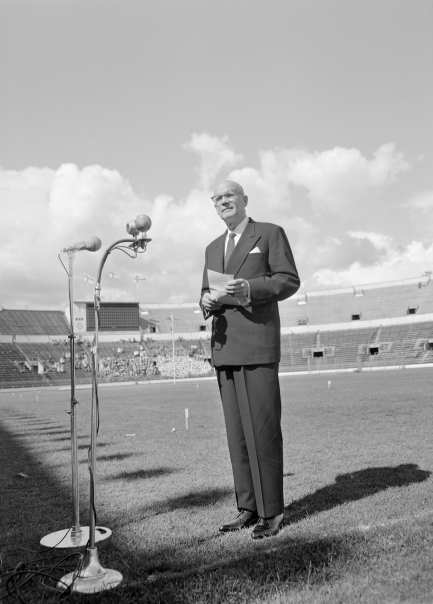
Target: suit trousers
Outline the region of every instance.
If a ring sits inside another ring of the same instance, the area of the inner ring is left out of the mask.
[[[281,401],[278,374],[278,363],[260,365],[230,366],[216,367],[218,383],[223,407],[237,503],[238,508],[256,511],[260,517],[269,518],[282,513],[284,509],[283,488],[283,443],[281,427]]]

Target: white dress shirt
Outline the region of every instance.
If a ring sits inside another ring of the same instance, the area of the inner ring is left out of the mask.
[[[229,237],[232,232],[235,233],[234,242],[234,246],[236,246],[240,238],[248,223],[249,219],[247,215],[237,226],[233,231],[228,230],[225,241],[225,250],[224,255],[225,255],[227,248]]]
[[[234,242],[234,246],[236,246],[239,240],[247,225],[249,220],[248,216],[246,216],[232,231],[228,230],[225,240],[225,246],[224,257],[226,252],[229,239],[231,233],[235,233]],[[248,280],[244,280],[248,287],[248,294],[246,298],[249,304],[251,302],[250,287]]]

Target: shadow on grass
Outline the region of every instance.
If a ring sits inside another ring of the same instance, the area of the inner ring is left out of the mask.
[[[179,539],[158,541],[151,521],[148,525],[151,549],[145,541],[140,548],[131,548],[128,538],[123,539],[121,530],[113,533],[112,539],[102,542],[100,548],[101,563],[106,567],[118,570],[124,574],[124,582],[118,589],[93,596],[72,596],[71,602],[107,604],[140,602],[172,604],[189,603],[271,601],[279,587],[283,590],[289,584],[296,590],[310,585],[331,584],[345,572],[345,568],[356,563],[362,556],[371,557],[369,544],[362,535],[349,535],[332,538],[295,539],[288,529],[269,542],[253,543],[245,531],[245,540],[253,546],[247,547],[242,535],[239,540],[216,536],[216,546],[209,550],[209,565],[203,552],[194,553],[198,536],[181,534]],[[27,481],[16,477],[16,471],[24,471],[35,464],[36,459],[22,441],[16,438],[12,428],[0,432],[0,473],[4,474],[6,487],[0,498],[0,533],[7,536],[3,543],[11,549],[29,546],[38,551],[31,553],[4,554],[5,566],[40,557],[39,538],[70,525],[71,507],[70,483],[60,483],[50,468],[43,465],[33,468],[31,477]],[[344,502],[362,498],[387,488],[403,486],[426,480],[430,473],[419,469],[414,463],[392,468],[372,468],[336,477],[336,482],[288,506],[287,511],[289,522],[300,520],[307,514],[314,514]],[[200,510],[232,495],[232,488],[215,488],[191,492],[167,499],[149,507],[148,512],[158,514],[184,509]],[[21,594],[26,602],[50,601],[52,594],[37,580],[23,586]],[[101,455],[98,462],[123,460],[137,455],[133,452]],[[203,537],[207,547],[215,533],[205,530]],[[98,519],[101,524],[110,526],[110,514]],[[75,563],[58,573],[59,577],[75,567]],[[199,514],[196,521],[207,522],[206,514]],[[169,532],[170,528],[163,517],[161,523]],[[141,477],[132,472],[127,474],[132,479]],[[145,580],[152,572],[154,576],[152,581]]]
[[[19,418],[13,418],[15,419],[19,419],[22,425],[25,425],[26,427],[31,426],[52,427],[56,427],[59,425],[52,422],[53,421],[43,420],[34,420]]]
[[[147,470],[143,469],[135,471],[127,472],[123,472],[119,474],[106,477],[106,480],[121,480],[132,481],[153,478],[167,475],[171,473],[177,471],[170,468],[162,467]]]
[[[262,541],[256,549],[246,554],[236,555],[235,550],[231,559],[210,564],[205,563],[190,570],[181,562],[177,567],[173,566],[169,569],[173,575],[177,574],[184,576],[191,573],[200,574],[218,569],[219,573],[225,571],[225,578],[229,575],[238,575],[243,582],[250,582],[256,585],[270,580],[281,581],[302,582],[308,578],[311,583],[315,574],[321,573],[323,578],[324,571],[339,558],[349,558],[351,549],[355,541],[361,541],[360,537],[327,538],[307,540],[291,538],[280,533],[279,539],[271,541]],[[148,569],[149,574],[167,571],[167,567],[157,565]],[[165,579],[157,575],[150,580]]]
[[[212,489],[207,489],[199,491],[194,491],[184,495],[168,498],[164,500],[142,508],[143,511],[152,513],[156,515],[170,512],[181,509],[188,509],[204,507],[215,504],[219,501],[233,494],[233,490],[228,488],[216,488]]]
[[[56,448],[52,447],[49,448],[50,452],[51,452],[58,451],[56,452],[70,451],[72,446],[68,445],[70,446]],[[77,449],[87,451],[90,447],[90,442],[86,443],[88,444],[84,444],[78,445]],[[97,448],[97,449],[111,445],[108,443],[98,443]],[[49,445],[52,441],[50,440],[46,440],[44,444]],[[104,458],[100,457],[97,452],[97,458],[98,462]],[[65,439],[67,441],[71,439]],[[82,463],[84,461],[82,461],[78,463]],[[86,462],[87,464],[87,459]]]
[[[29,426],[25,426],[33,432],[43,432],[49,435],[52,434],[57,434],[70,433],[71,431],[58,425],[56,426],[52,425],[54,426],[48,426],[43,428],[41,427],[34,428]]]
[[[98,458],[98,462],[120,461],[136,455],[135,453],[117,453],[108,455],[103,454],[99,457]],[[85,462],[80,462],[83,463]]]
[[[347,502],[359,500],[373,495],[386,489],[407,486],[425,481],[430,476],[432,472],[422,470],[415,464],[402,464],[394,467],[385,467],[369,468],[346,474],[338,475],[334,484],[324,487],[309,495],[286,506],[285,511],[285,523],[290,524],[300,521],[307,517],[333,508]]]
[[[72,437],[68,436],[64,436],[62,437],[51,438],[50,437],[49,442],[59,442],[70,441]],[[83,435],[77,435],[77,439],[78,439],[89,438]]]
[[[24,435],[29,437],[33,436],[37,436],[38,438],[45,437],[49,437],[52,435],[65,435],[64,438],[67,438],[66,434],[67,435],[71,433],[70,430],[61,430],[38,432],[34,431],[32,428],[28,428],[30,429],[25,431],[21,430],[20,432],[15,432],[16,435]]]
[[[70,515],[72,504],[71,505],[70,489],[59,489],[57,480],[49,473],[45,471],[44,464],[27,449],[21,438],[17,439],[17,433],[5,429],[0,426],[0,469],[2,488],[0,500],[0,535],[14,535],[13,539],[19,543],[21,535],[31,535],[30,540],[35,538],[35,532],[40,537],[52,530],[53,524],[55,529],[63,528],[65,513]],[[20,478],[18,473],[29,474],[27,479]],[[25,539],[22,545],[28,546]]]

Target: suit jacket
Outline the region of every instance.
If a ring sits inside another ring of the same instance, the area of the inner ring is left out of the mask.
[[[278,302],[292,296],[299,288],[300,282],[289,243],[284,230],[279,226],[268,223],[259,223],[250,219],[228,262],[225,272],[234,275],[235,279],[242,278],[249,281],[252,313],[240,306],[224,305],[218,310],[208,314],[202,307],[205,318],[213,314],[211,345],[212,366],[265,364],[279,362],[281,354],[280,343],[280,321],[278,307]],[[213,241],[206,249],[201,297],[209,289],[207,269],[223,272],[226,232]],[[260,252],[249,253],[258,247]]]

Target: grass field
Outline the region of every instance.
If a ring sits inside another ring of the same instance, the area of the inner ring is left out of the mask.
[[[222,411],[215,381],[206,381],[100,388],[100,426],[97,469],[97,522],[112,529],[113,537],[97,546],[102,565],[122,572],[124,580],[120,587],[94,596],[71,596],[71,602],[218,603],[360,603],[433,603],[433,445],[432,376],[431,369],[282,377],[286,528],[276,537],[255,543],[246,531],[231,535],[219,535],[218,526],[236,513]],[[38,564],[45,567],[71,551],[48,551],[46,563],[39,543],[40,537],[71,525],[71,472],[69,415],[69,393],[65,391],[0,392],[1,442],[1,560],[3,573],[21,561],[39,560]],[[90,428],[90,390],[77,391],[80,457],[81,523],[88,524],[89,483],[86,459]],[[41,576],[19,588],[21,602],[58,601],[58,597],[41,583]],[[77,564],[76,557],[51,572],[60,577]],[[3,574],[0,589],[4,602],[20,601],[4,594],[7,574]],[[189,408],[189,430],[185,429],[184,409]]]

